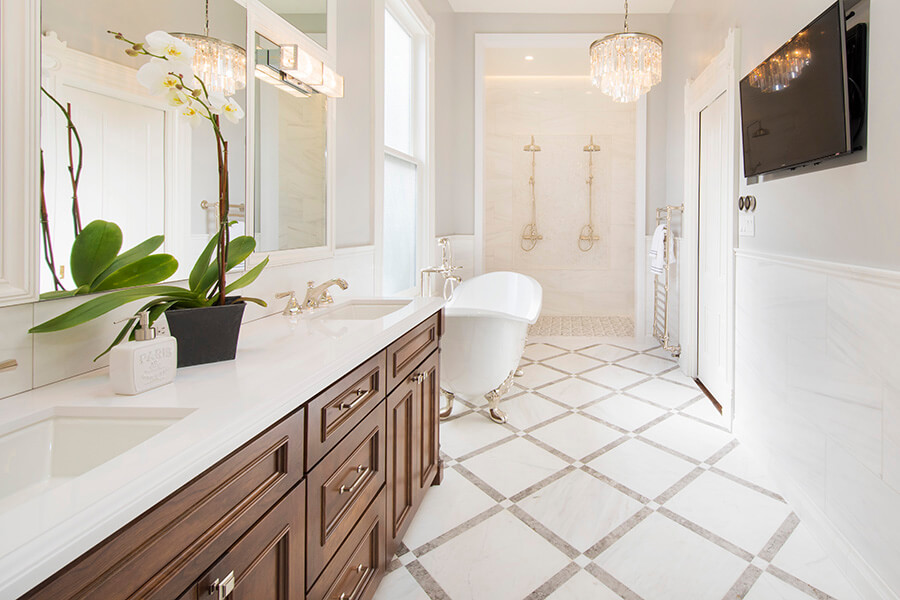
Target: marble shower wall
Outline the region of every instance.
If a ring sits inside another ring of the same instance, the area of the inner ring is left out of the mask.
[[[511,270],[531,275],[543,285],[545,316],[634,316],[635,110],[635,104],[618,105],[592,87],[587,77],[487,77],[485,116],[485,261],[485,271]],[[542,150],[536,157],[537,228],[543,239],[531,253],[520,249],[521,229],[531,221],[531,199],[528,181],[531,171],[531,153],[522,151],[532,135]],[[580,231],[588,222],[588,153],[582,151],[592,134],[601,151],[594,153],[593,219],[595,234],[601,238],[589,252],[581,252],[576,245]]]

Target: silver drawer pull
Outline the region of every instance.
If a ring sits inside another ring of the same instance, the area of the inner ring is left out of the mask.
[[[0,372],[3,372],[15,370],[18,366],[17,360],[11,359],[0,362]]]
[[[235,578],[234,571],[232,571],[222,580],[216,579],[211,585],[209,589],[209,594],[213,596],[218,600],[224,600],[235,590]]]
[[[357,573],[363,573],[363,576],[359,580],[356,585],[355,589],[349,595],[345,592],[339,596],[338,600],[350,600],[355,597],[360,590],[360,588],[366,579],[364,574],[369,570],[363,564],[359,564],[355,569]]]
[[[339,494],[342,494],[355,491],[358,487],[365,479],[371,470],[363,465],[359,465],[355,470],[359,474],[355,481],[349,487],[342,485],[339,489]]]
[[[341,410],[347,410],[356,407],[359,403],[363,401],[366,396],[370,393],[370,390],[358,389],[355,391],[356,399],[351,402],[347,403],[343,403],[339,406]]]

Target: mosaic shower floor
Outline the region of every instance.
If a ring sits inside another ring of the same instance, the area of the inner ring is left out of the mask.
[[[632,319],[628,317],[595,317],[573,316],[541,316],[536,323],[529,328],[529,336],[551,336],[630,337],[634,332],[634,324]]]
[[[440,426],[446,469],[443,485],[430,489],[374,599],[379,600],[723,600],[861,600],[750,455],[726,430],[708,400],[653,339],[551,337],[533,340],[526,348],[523,375],[502,405],[510,420],[502,427],[489,421],[482,407],[457,402],[454,415]]]

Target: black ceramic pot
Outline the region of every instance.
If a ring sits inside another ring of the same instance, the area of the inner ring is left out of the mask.
[[[183,367],[231,360],[235,358],[242,318],[245,306],[245,302],[235,302],[236,297],[226,297],[226,305],[215,305],[208,307],[177,309],[169,309],[165,313],[171,335],[178,340],[177,367]]]

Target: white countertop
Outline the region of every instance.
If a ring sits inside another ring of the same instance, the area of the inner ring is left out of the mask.
[[[149,414],[160,409],[196,409],[189,415],[150,439],[109,461],[0,514],[0,600],[19,597],[307,401],[439,309],[444,301],[433,298],[414,298],[409,305],[385,317],[369,321],[328,321],[305,316],[293,320],[277,315],[243,325],[236,361],[179,369],[175,383],[132,397],[113,394],[106,369],[0,400],[0,428],[7,430],[17,422],[33,421],[35,413],[51,411],[55,407],[146,407]]]

